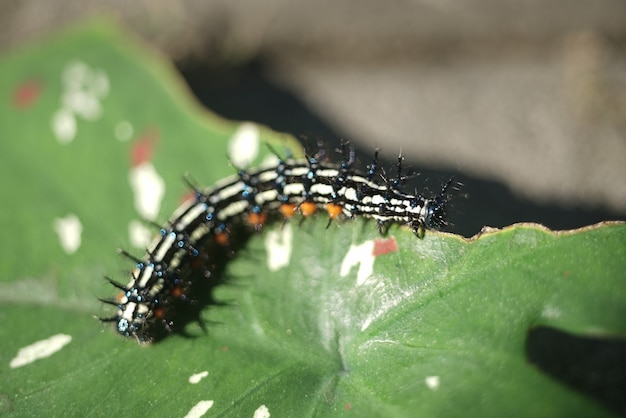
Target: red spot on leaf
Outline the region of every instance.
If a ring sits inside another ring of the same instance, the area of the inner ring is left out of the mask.
[[[179,201],[180,204],[184,203],[195,198],[196,196],[196,195],[195,191],[191,190],[182,195]]]
[[[391,237],[387,239],[375,239],[374,241],[373,256],[376,257],[387,254],[393,252],[398,252],[398,246],[396,241],[394,237]]]
[[[228,346],[223,346],[221,349],[222,352],[227,352],[228,350]]]
[[[18,85],[13,94],[13,104],[16,108],[21,109],[26,109],[30,107],[35,104],[37,100],[40,96],[42,91],[42,85],[40,81],[36,79],[30,79]]]
[[[138,166],[152,159],[160,134],[158,128],[152,127],[145,130],[134,142],[131,148],[131,166],[134,167]]]
[[[346,402],[345,409],[346,410],[350,410],[351,408],[351,404],[349,401],[347,404]]]

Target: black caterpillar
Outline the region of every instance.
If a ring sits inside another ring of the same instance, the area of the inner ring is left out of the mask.
[[[449,199],[448,190],[452,180],[448,181],[437,194],[427,197],[402,192],[399,188],[408,177],[401,174],[402,156],[398,160],[398,172],[394,178],[389,178],[378,168],[378,150],[364,173],[354,170],[355,157],[353,149],[343,145],[340,163],[326,163],[323,151],[306,159],[280,158],[277,163],[268,167],[239,172],[204,190],[194,188],[195,198],[179,207],[140,260],[123,251],[121,252],[136,262],[129,285],[124,285],[107,278],[110,283],[122,291],[117,299],[105,299],[101,301],[115,306],[118,310],[113,316],[100,320],[115,323],[117,331],[124,336],[136,338],[142,344],[161,339],[189,317],[189,309],[196,310],[205,305],[197,300],[209,297],[210,289],[218,283],[219,271],[250,234],[251,230],[260,231],[272,215],[288,220],[298,213],[305,219],[321,208],[329,214],[329,223],[338,218],[352,219],[360,216],[376,220],[379,231],[383,234],[390,224],[406,225],[420,238],[426,229],[439,229],[447,225],[446,210]]]

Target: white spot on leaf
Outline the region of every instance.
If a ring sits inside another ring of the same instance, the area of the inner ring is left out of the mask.
[[[63,70],[61,79],[65,89],[68,90],[77,90],[81,89],[85,83],[89,69],[86,63],[78,60],[74,60],[67,64]]]
[[[274,272],[289,265],[292,251],[293,241],[293,232],[291,224],[288,223],[278,230],[266,231],[264,243],[267,253],[267,264],[270,271]]]
[[[58,141],[63,144],[67,144],[73,140],[77,132],[76,115],[90,121],[96,121],[102,117],[103,111],[101,100],[108,95],[110,86],[108,76],[104,70],[92,68],[82,61],[75,60],[67,64],[61,75],[63,88],[60,99],[61,106],[54,114],[52,118],[52,130]]]
[[[263,160],[260,165],[262,167],[268,167],[277,165],[279,161],[279,157],[273,154],[267,154],[263,159]]]
[[[555,319],[560,317],[561,315],[561,311],[558,307],[547,305],[543,309],[541,314],[543,318],[550,319]]]
[[[66,92],[73,92],[82,91],[95,98],[101,99],[108,95],[110,87],[108,76],[104,70],[91,67],[82,61],[76,60],[67,64],[63,71],[61,76],[63,87]]]
[[[372,275],[374,262],[375,258],[373,254],[374,246],[374,241],[369,240],[359,245],[351,245],[341,264],[340,275],[342,278],[349,274],[352,267],[356,265],[360,265],[357,272],[357,285],[361,285]]]
[[[53,228],[59,237],[60,243],[64,251],[68,254],[72,254],[77,251],[81,244],[82,224],[76,215],[71,214],[63,218],[56,218],[53,223]]]
[[[131,244],[135,247],[145,249],[151,241],[153,235],[153,231],[148,228],[141,222],[136,220],[132,220],[129,224],[129,237]]]
[[[62,349],[63,347],[71,342],[72,338],[71,336],[63,334],[57,334],[47,339],[39,341],[28,346],[21,348],[18,352],[15,358],[11,359],[10,366],[12,368],[16,368],[24,366],[40,359],[46,358]]]
[[[430,390],[435,390],[439,388],[440,382],[440,377],[438,376],[430,376],[426,377],[425,382],[428,388],[432,389]]]
[[[196,404],[185,416],[185,418],[197,418],[201,417],[213,406],[214,402],[213,400],[204,400],[206,401],[201,401]]]
[[[204,371],[193,375],[189,377],[189,383],[193,384],[197,384],[198,383],[204,378],[208,376],[208,371]]]
[[[371,324],[374,319],[376,319],[376,317],[372,316],[368,316],[364,321],[361,327],[361,332],[365,331]]]
[[[264,405],[262,405],[254,411],[254,413],[253,418],[268,418],[270,417],[270,413],[268,408]]]
[[[229,156],[234,166],[240,168],[248,167],[258,155],[259,149],[259,131],[257,125],[247,122],[242,124],[230,139],[229,142]]]
[[[51,121],[53,133],[60,144],[67,144],[73,141],[75,137],[77,129],[76,122],[74,115],[70,110],[63,108],[59,108],[54,114]]]
[[[104,70],[100,69],[92,69],[90,76],[90,79],[86,86],[88,91],[94,96],[99,98],[103,98],[107,96],[109,92],[110,87],[109,80],[107,74]]]
[[[62,99],[63,108],[72,112],[80,116],[89,121],[96,121],[102,116],[102,108],[99,99],[84,91],[70,91],[63,94]]]
[[[165,184],[162,178],[159,176],[154,167],[150,162],[145,162],[132,168],[129,174],[129,180],[135,197],[134,201],[137,212],[145,219],[150,220],[154,220],[159,213],[161,202],[165,192]]]
[[[123,142],[127,141],[131,139],[134,133],[133,127],[131,123],[127,121],[120,121],[115,128],[115,136],[119,141]]]

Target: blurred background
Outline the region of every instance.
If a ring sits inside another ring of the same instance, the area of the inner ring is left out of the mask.
[[[60,28],[94,17],[110,16],[172,60],[199,100],[212,111],[229,119],[254,121],[308,140],[313,146],[320,139],[331,149],[342,140],[354,143],[364,164],[369,161],[375,147],[380,147],[389,167],[393,167],[399,151],[406,157],[406,165],[421,173],[407,188],[427,186],[434,191],[452,175],[462,184],[451,209],[452,231],[471,237],[485,225],[499,227],[522,221],[540,222],[554,229],[576,228],[603,220],[626,219],[626,3],[622,0],[465,0],[346,0],[342,1],[228,0],[144,0],[136,2],[87,0],[3,0],[0,5],[0,52],[47,36]]]

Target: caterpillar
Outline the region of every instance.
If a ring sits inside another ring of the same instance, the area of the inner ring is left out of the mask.
[[[200,300],[208,301],[211,288],[219,283],[220,271],[253,231],[260,231],[271,219],[280,218],[287,222],[299,214],[303,220],[321,209],[328,214],[329,224],[337,218],[350,219],[361,217],[374,219],[381,234],[392,224],[406,225],[421,239],[426,229],[440,229],[447,225],[446,212],[450,197],[448,192],[452,179],[445,183],[438,192],[428,197],[418,194],[410,194],[399,190],[408,177],[402,174],[402,155],[398,159],[397,174],[390,179],[379,166],[377,149],[365,172],[355,170],[355,153],[352,147],[342,145],[340,163],[328,162],[324,151],[301,159],[288,157],[262,168],[247,170],[239,169],[237,173],[205,189],[200,189],[190,184],[195,193],[194,197],[177,209],[141,258],[137,258],[124,251],[120,251],[136,263],[129,283],[124,285],[107,277],[107,281],[121,292],[116,299],[99,299],[117,308],[113,316],[99,319],[105,322],[113,322],[118,333],[126,337],[132,337],[143,344],[159,340],[178,328],[204,305]]]

